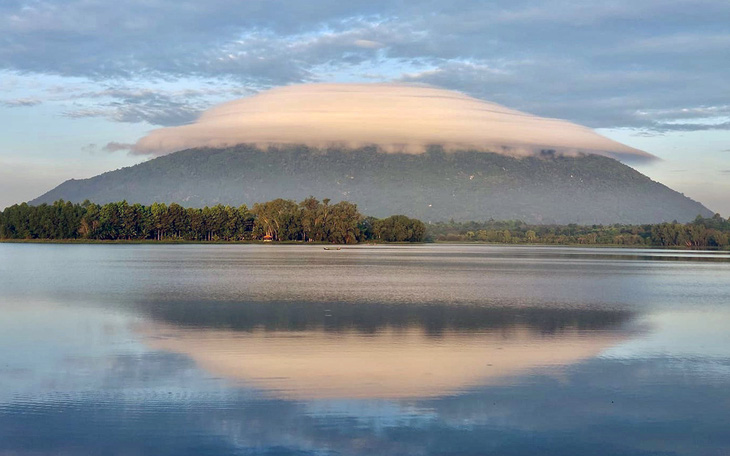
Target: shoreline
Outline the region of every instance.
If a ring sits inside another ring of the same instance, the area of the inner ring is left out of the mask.
[[[609,248],[633,250],[666,250],[689,251],[730,252],[730,249],[716,248],[691,248],[680,246],[625,245],[621,244],[583,244],[575,243],[561,244],[515,243],[468,242],[458,241],[410,242],[368,242],[352,244],[335,244],[323,242],[282,241],[274,242],[267,242],[259,240],[225,241],[162,240],[147,239],[143,240],[108,240],[86,239],[0,239],[0,243],[15,244],[61,244],[92,245],[96,244],[103,245],[133,245],[137,244],[144,245],[284,245],[343,246],[352,247],[363,246],[398,245],[402,246],[409,245],[417,246],[430,245],[441,245],[508,246],[531,247],[562,247],[585,248]]]

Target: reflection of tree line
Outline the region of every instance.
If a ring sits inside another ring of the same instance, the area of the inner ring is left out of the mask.
[[[436,336],[446,331],[498,331],[524,327],[541,334],[552,334],[567,330],[596,330],[615,329],[630,320],[633,314],[623,310],[585,309],[483,307],[471,305],[451,305],[441,304],[419,305],[398,305],[351,303],[272,302],[170,301],[162,300],[140,303],[139,308],[156,320],[184,327],[250,331],[254,330],[285,331],[321,330],[335,332],[353,330],[368,333],[374,333],[386,329],[422,328],[427,334]]]
[[[425,235],[425,226],[421,221],[398,215],[382,219],[364,216],[358,212],[356,205],[345,201],[330,205],[329,198],[322,201],[310,197],[299,203],[282,199],[256,204],[250,209],[245,205],[235,207],[219,205],[202,208],[186,208],[174,203],[168,205],[155,203],[150,206],[121,202],[98,205],[87,201],[82,204],[74,204],[60,200],[51,205],[30,206],[24,203],[10,207],[0,213],[0,239],[84,239],[107,240],[146,240],[235,241],[245,240],[308,241],[339,243],[355,243],[361,241],[376,240],[388,242],[421,242]]]

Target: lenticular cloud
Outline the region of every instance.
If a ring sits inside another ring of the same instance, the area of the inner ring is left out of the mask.
[[[546,150],[555,150],[558,154],[571,155],[586,153],[605,155],[621,159],[649,159],[651,155],[601,136],[591,129],[562,120],[539,117],[473,98],[457,92],[430,87],[394,84],[306,84],[276,88],[251,97],[228,102],[204,112],[197,121],[189,125],[159,129],[138,141],[133,149],[135,153],[160,155],[183,149],[198,147],[224,147],[239,144],[254,144],[261,147],[301,144],[320,148],[377,146],[384,152],[423,153],[429,145],[441,145],[447,150],[480,150],[518,156],[528,156]]]

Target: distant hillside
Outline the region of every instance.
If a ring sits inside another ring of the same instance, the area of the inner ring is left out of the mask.
[[[518,219],[532,223],[592,224],[627,223],[654,223],[673,220],[688,221],[699,215],[712,216],[711,212],[702,205],[611,158],[593,155],[578,157],[545,156],[519,159],[503,155],[478,152],[446,153],[435,147],[423,154],[384,154],[372,148],[324,151],[305,147],[260,150],[249,145],[222,149],[190,149],[163,156],[138,165],[110,172],[88,179],[68,181],[29,203],[49,203],[59,199],[78,202],[88,199],[99,204],[126,199],[130,203],[175,202],[191,207],[221,204],[239,205],[272,200],[280,197],[299,201],[310,195],[335,201],[346,200],[356,203],[362,213],[380,217],[401,213],[427,221],[455,220]]]

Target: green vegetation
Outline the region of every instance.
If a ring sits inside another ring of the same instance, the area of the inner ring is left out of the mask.
[[[675,222],[650,225],[531,225],[519,221],[445,222],[426,224],[400,214],[381,219],[360,215],[356,205],[346,201],[333,204],[327,198],[322,201],[310,197],[299,203],[283,199],[254,204],[250,210],[246,205],[236,207],[219,205],[202,208],[185,208],[177,204],[130,205],[126,201],[98,205],[86,201],[80,205],[60,200],[50,205],[14,205],[0,212],[0,240],[56,240],[147,241],[155,242],[192,241],[224,242],[266,240],[351,244],[364,241],[387,242],[415,242],[430,241],[523,244],[655,246],[695,248],[730,248],[730,219],[724,219],[718,214],[708,218],[698,217],[687,225]]]
[[[74,204],[60,200],[50,205],[31,206],[24,203],[7,208],[0,213],[0,239],[51,240],[83,240],[226,241],[263,240],[282,241],[307,241],[350,244],[362,241],[407,242],[422,242],[426,231],[423,222],[400,215],[379,219],[361,216],[354,204],[344,201],[331,205],[327,198],[320,202],[311,196],[298,204],[294,201],[281,199],[256,204],[250,209],[244,205],[237,207],[219,205],[202,208],[185,208],[175,203],[168,205],[157,203],[147,206],[136,204],[130,205],[125,201],[99,205],[88,202]]]
[[[638,225],[595,225],[583,226],[574,224],[566,225],[531,225],[518,221],[497,221],[457,223],[452,221],[447,223],[437,223],[428,225],[428,238],[435,241],[503,243],[512,244],[549,244],[568,245],[573,244],[596,245],[649,246],[699,248],[730,248],[730,220],[723,219],[718,213],[712,217],[706,218],[699,216],[692,222],[685,224],[675,222],[669,223]]]
[[[51,204],[59,199],[79,203],[87,199],[102,204],[123,200],[148,205],[161,201],[199,208],[221,204],[233,206],[278,198],[299,200],[306,195],[354,202],[363,213],[381,218],[394,214],[406,214],[426,222],[484,220],[490,218],[501,220],[519,220],[535,224],[555,224],[658,223],[671,221],[690,222],[697,214],[710,218],[713,214],[703,206],[611,158],[594,155],[567,157],[546,153],[539,157],[518,158],[497,154],[472,151],[448,152],[434,146],[422,154],[383,153],[374,147],[355,149],[317,149],[298,146],[263,149],[242,145],[224,149],[193,149],[177,152],[88,179],[67,181],[30,204]]]

